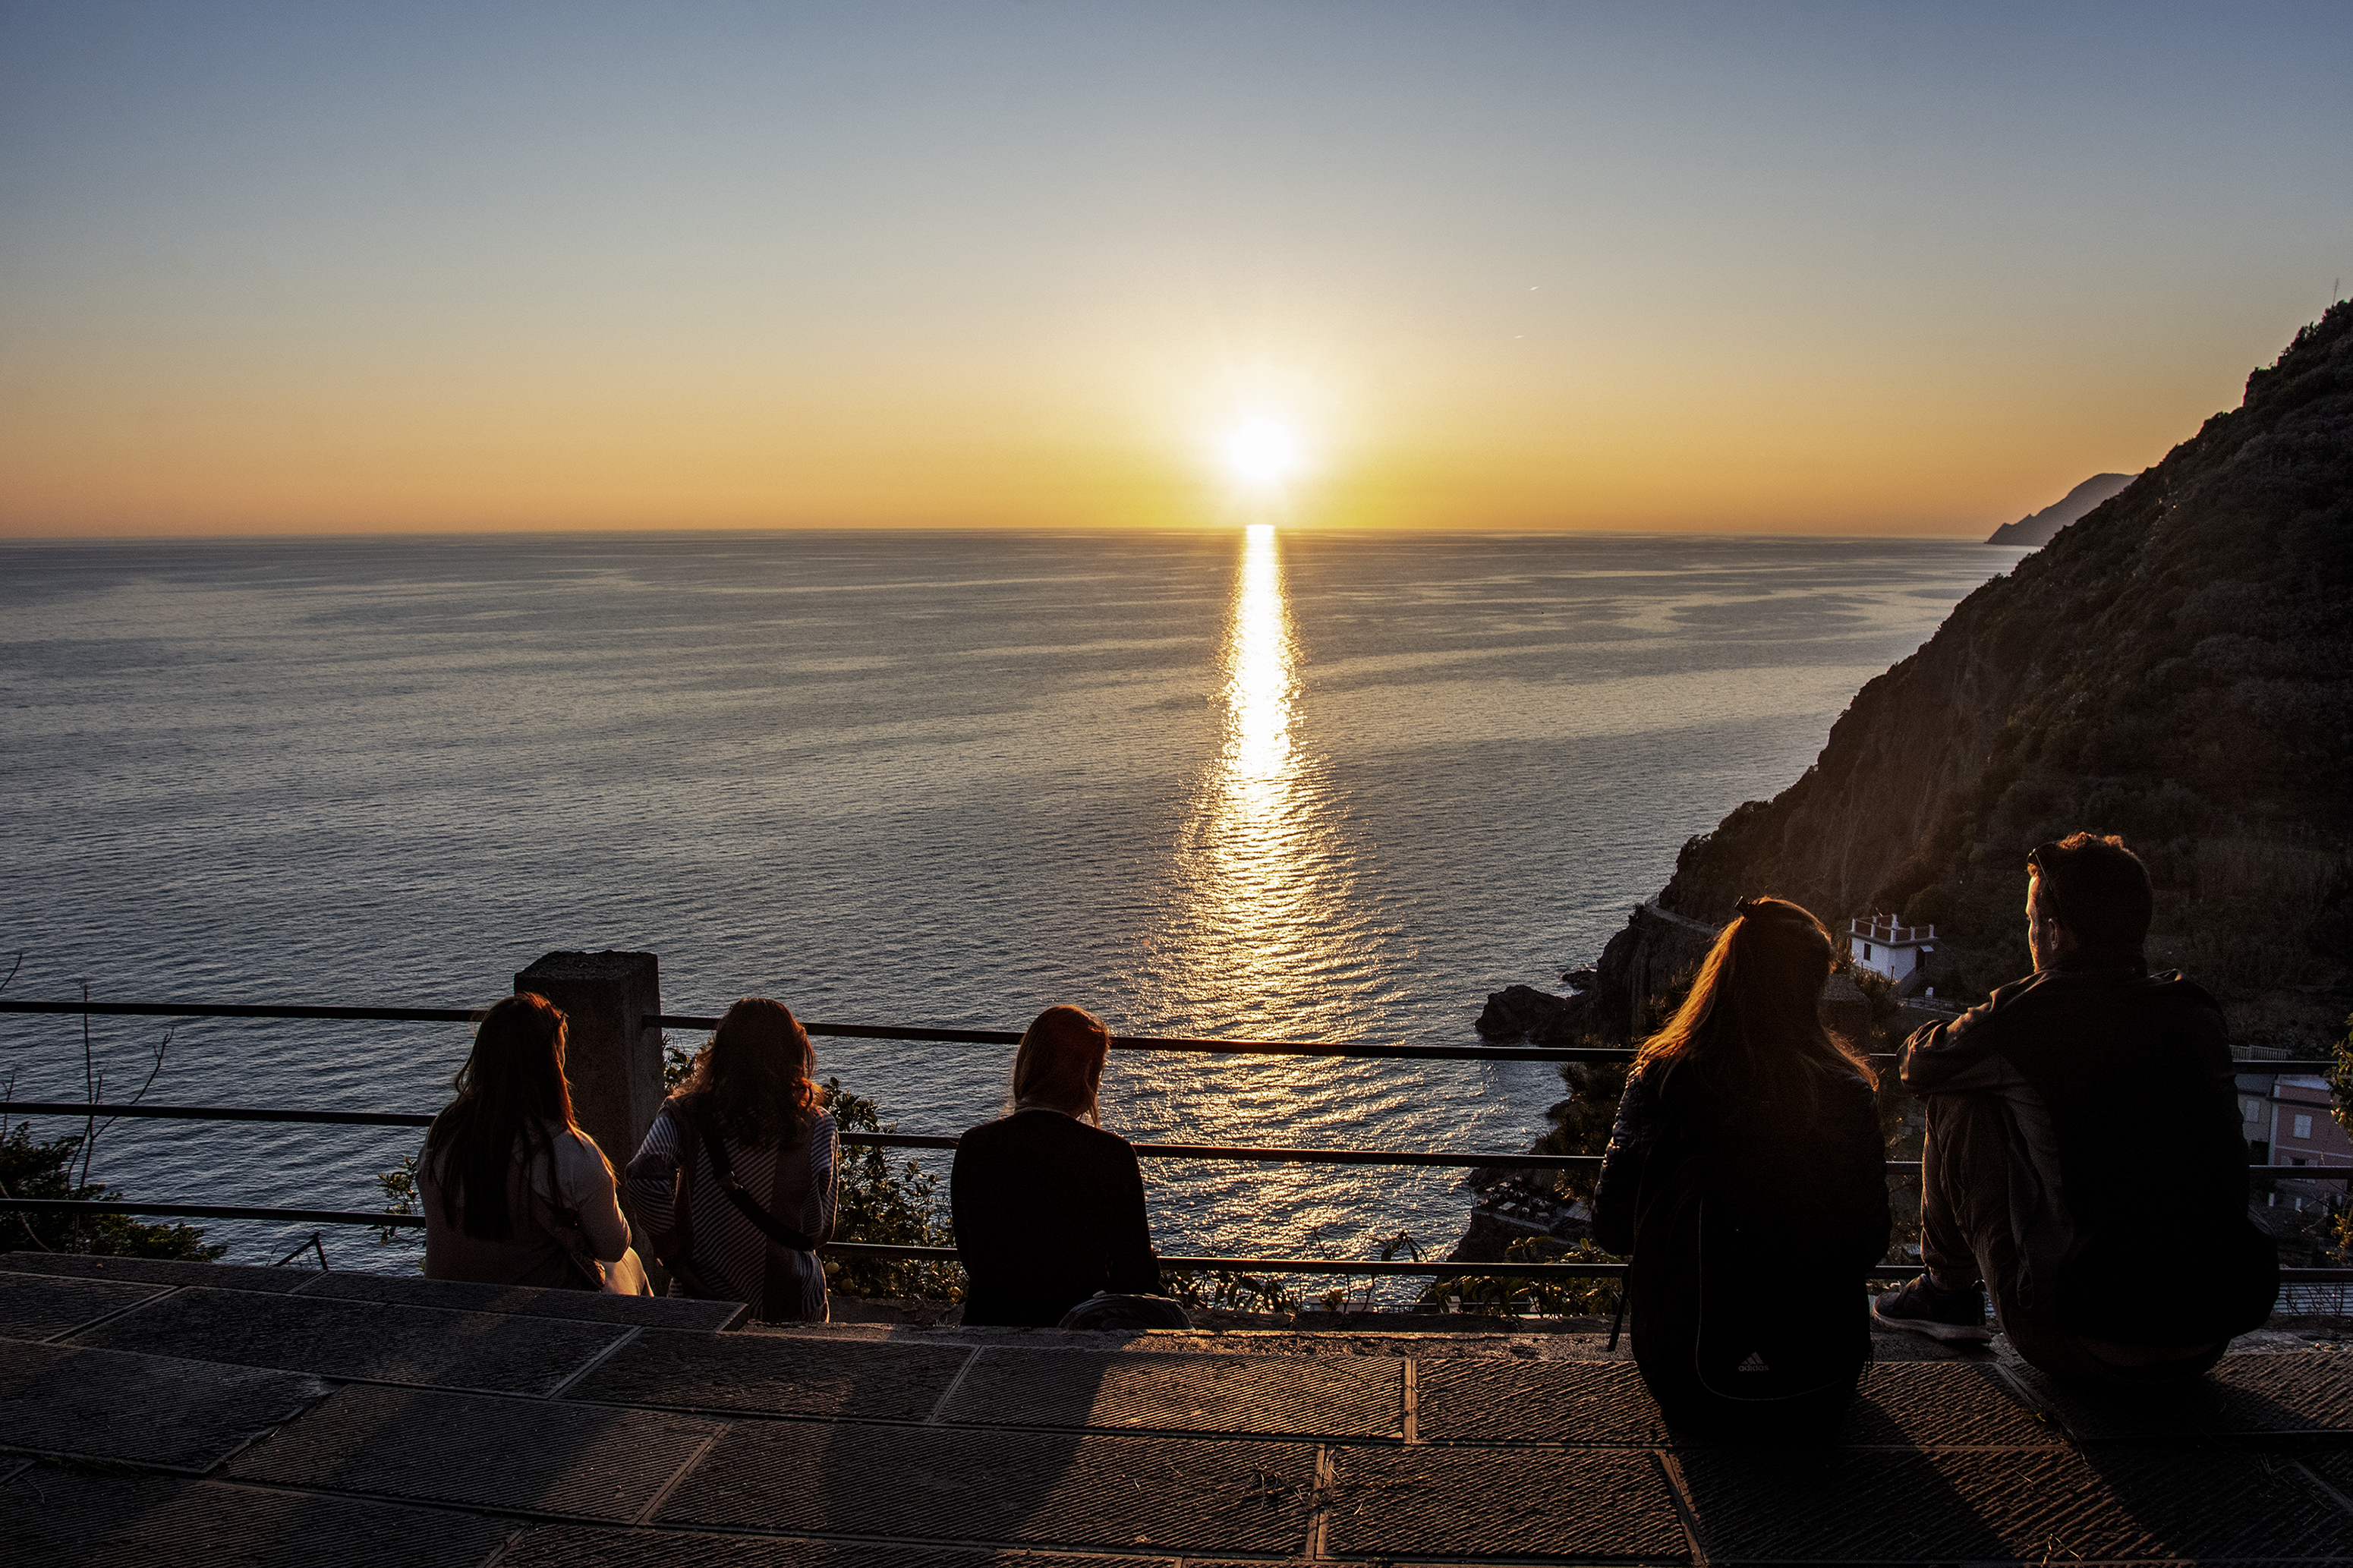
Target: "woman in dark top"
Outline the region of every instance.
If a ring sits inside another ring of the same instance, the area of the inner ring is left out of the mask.
[[[970,1281],[962,1321],[968,1325],[1055,1327],[1071,1309],[1098,1292],[1152,1295],[1160,1289],[1159,1269],[1151,1245],[1137,1160],[1127,1141],[1101,1129],[1098,1096],[1111,1037],[1103,1023],[1079,1007],[1058,1005],[1041,1014],[1021,1038],[1014,1066],[1011,1114],[968,1131],[959,1141],[951,1173],[951,1203],[957,1244]]]
[[[1672,1022],[1642,1046],[1622,1100],[1595,1197],[1595,1237],[1607,1250],[1632,1256],[1630,1299],[1634,1359],[1670,1423],[1702,1435],[1733,1438],[1825,1437],[1835,1428],[1871,1352],[1864,1271],[1883,1258],[1891,1229],[1874,1094],[1868,1067],[1823,1028],[1818,1008],[1834,952],[1828,931],[1806,910],[1777,898],[1743,899]]]

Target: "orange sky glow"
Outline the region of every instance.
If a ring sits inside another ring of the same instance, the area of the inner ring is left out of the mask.
[[[10,18],[0,102],[0,537],[608,528],[1290,526],[1729,531],[1982,536],[2102,470],[2137,471],[2191,433],[2353,275],[2347,98],[2320,79],[2353,48],[2347,12],[2139,12],[2134,37],[2046,18],[2025,47],[2005,21],[1822,9],[1761,23],[1736,7],[1698,22],[1510,8],[888,9],[818,18],[586,8],[554,38],[532,7],[328,14],[308,7],[128,5],[42,9]],[[1230,432],[1254,420],[1292,457],[1257,486],[1230,472]]]

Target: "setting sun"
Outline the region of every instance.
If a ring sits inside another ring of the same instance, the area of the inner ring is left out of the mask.
[[[1267,415],[1251,415],[1238,421],[1225,431],[1219,440],[1219,457],[1227,477],[1237,488],[1254,496],[1266,497],[1279,493],[1306,468],[1305,453],[1296,432],[1282,421]]]

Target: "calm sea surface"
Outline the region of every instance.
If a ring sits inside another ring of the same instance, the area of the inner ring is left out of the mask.
[[[1957,601],[2021,552],[1952,542],[1623,536],[1339,535],[1242,531],[1176,534],[807,533],[0,546],[2,968],[23,950],[8,994],[474,1006],[547,950],[622,948],[659,952],[669,1010],[714,1014],[738,994],[775,994],[812,1020],[1018,1028],[1047,1003],[1082,1002],[1124,1032],[1468,1043],[1485,993],[1589,961],[1693,834],[1798,776],[1857,687],[1924,641]],[[1106,1124],[1139,1140],[1492,1150],[1524,1147],[1561,1088],[1545,1064],[1169,1058],[1117,1055],[1106,1085]],[[1466,1203],[1453,1174],[1158,1162],[1146,1170],[1163,1251],[1360,1256],[1400,1229],[1440,1249],[1458,1236]],[[465,1027],[187,1022],[175,1027],[152,1100],[431,1110],[467,1050]],[[373,1174],[417,1145],[406,1131],[123,1121],[103,1136],[93,1174],[147,1200],[375,1207]],[[819,1040],[821,1063],[913,1131],[955,1132],[1000,1109],[1008,1049]],[[19,1098],[79,1097],[85,1070],[78,1020],[0,1017],[0,1066]],[[138,1087],[164,1023],[102,1018],[90,1032],[110,1098]],[[232,1259],[259,1262],[308,1231],[223,1223]],[[408,1267],[407,1257],[350,1233],[328,1238],[339,1267]]]

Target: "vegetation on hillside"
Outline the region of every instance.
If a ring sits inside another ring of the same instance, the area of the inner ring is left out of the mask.
[[[1746,803],[1684,847],[1662,903],[1700,920],[1721,920],[1742,894],[1777,890],[1832,921],[1879,910],[1940,928],[1933,976],[1941,994],[1978,994],[2028,970],[2021,920],[2027,849],[2078,828],[2122,834],[2148,864],[2158,892],[2151,961],[2183,967],[2222,999],[2239,1043],[2323,1055],[2353,998],[2353,301],[2301,331],[2275,365],[2251,374],[2242,407],[2216,416],[2124,490],[1963,602],[1928,644],[1865,687],[1835,727],[1816,765],[1774,800]]]

